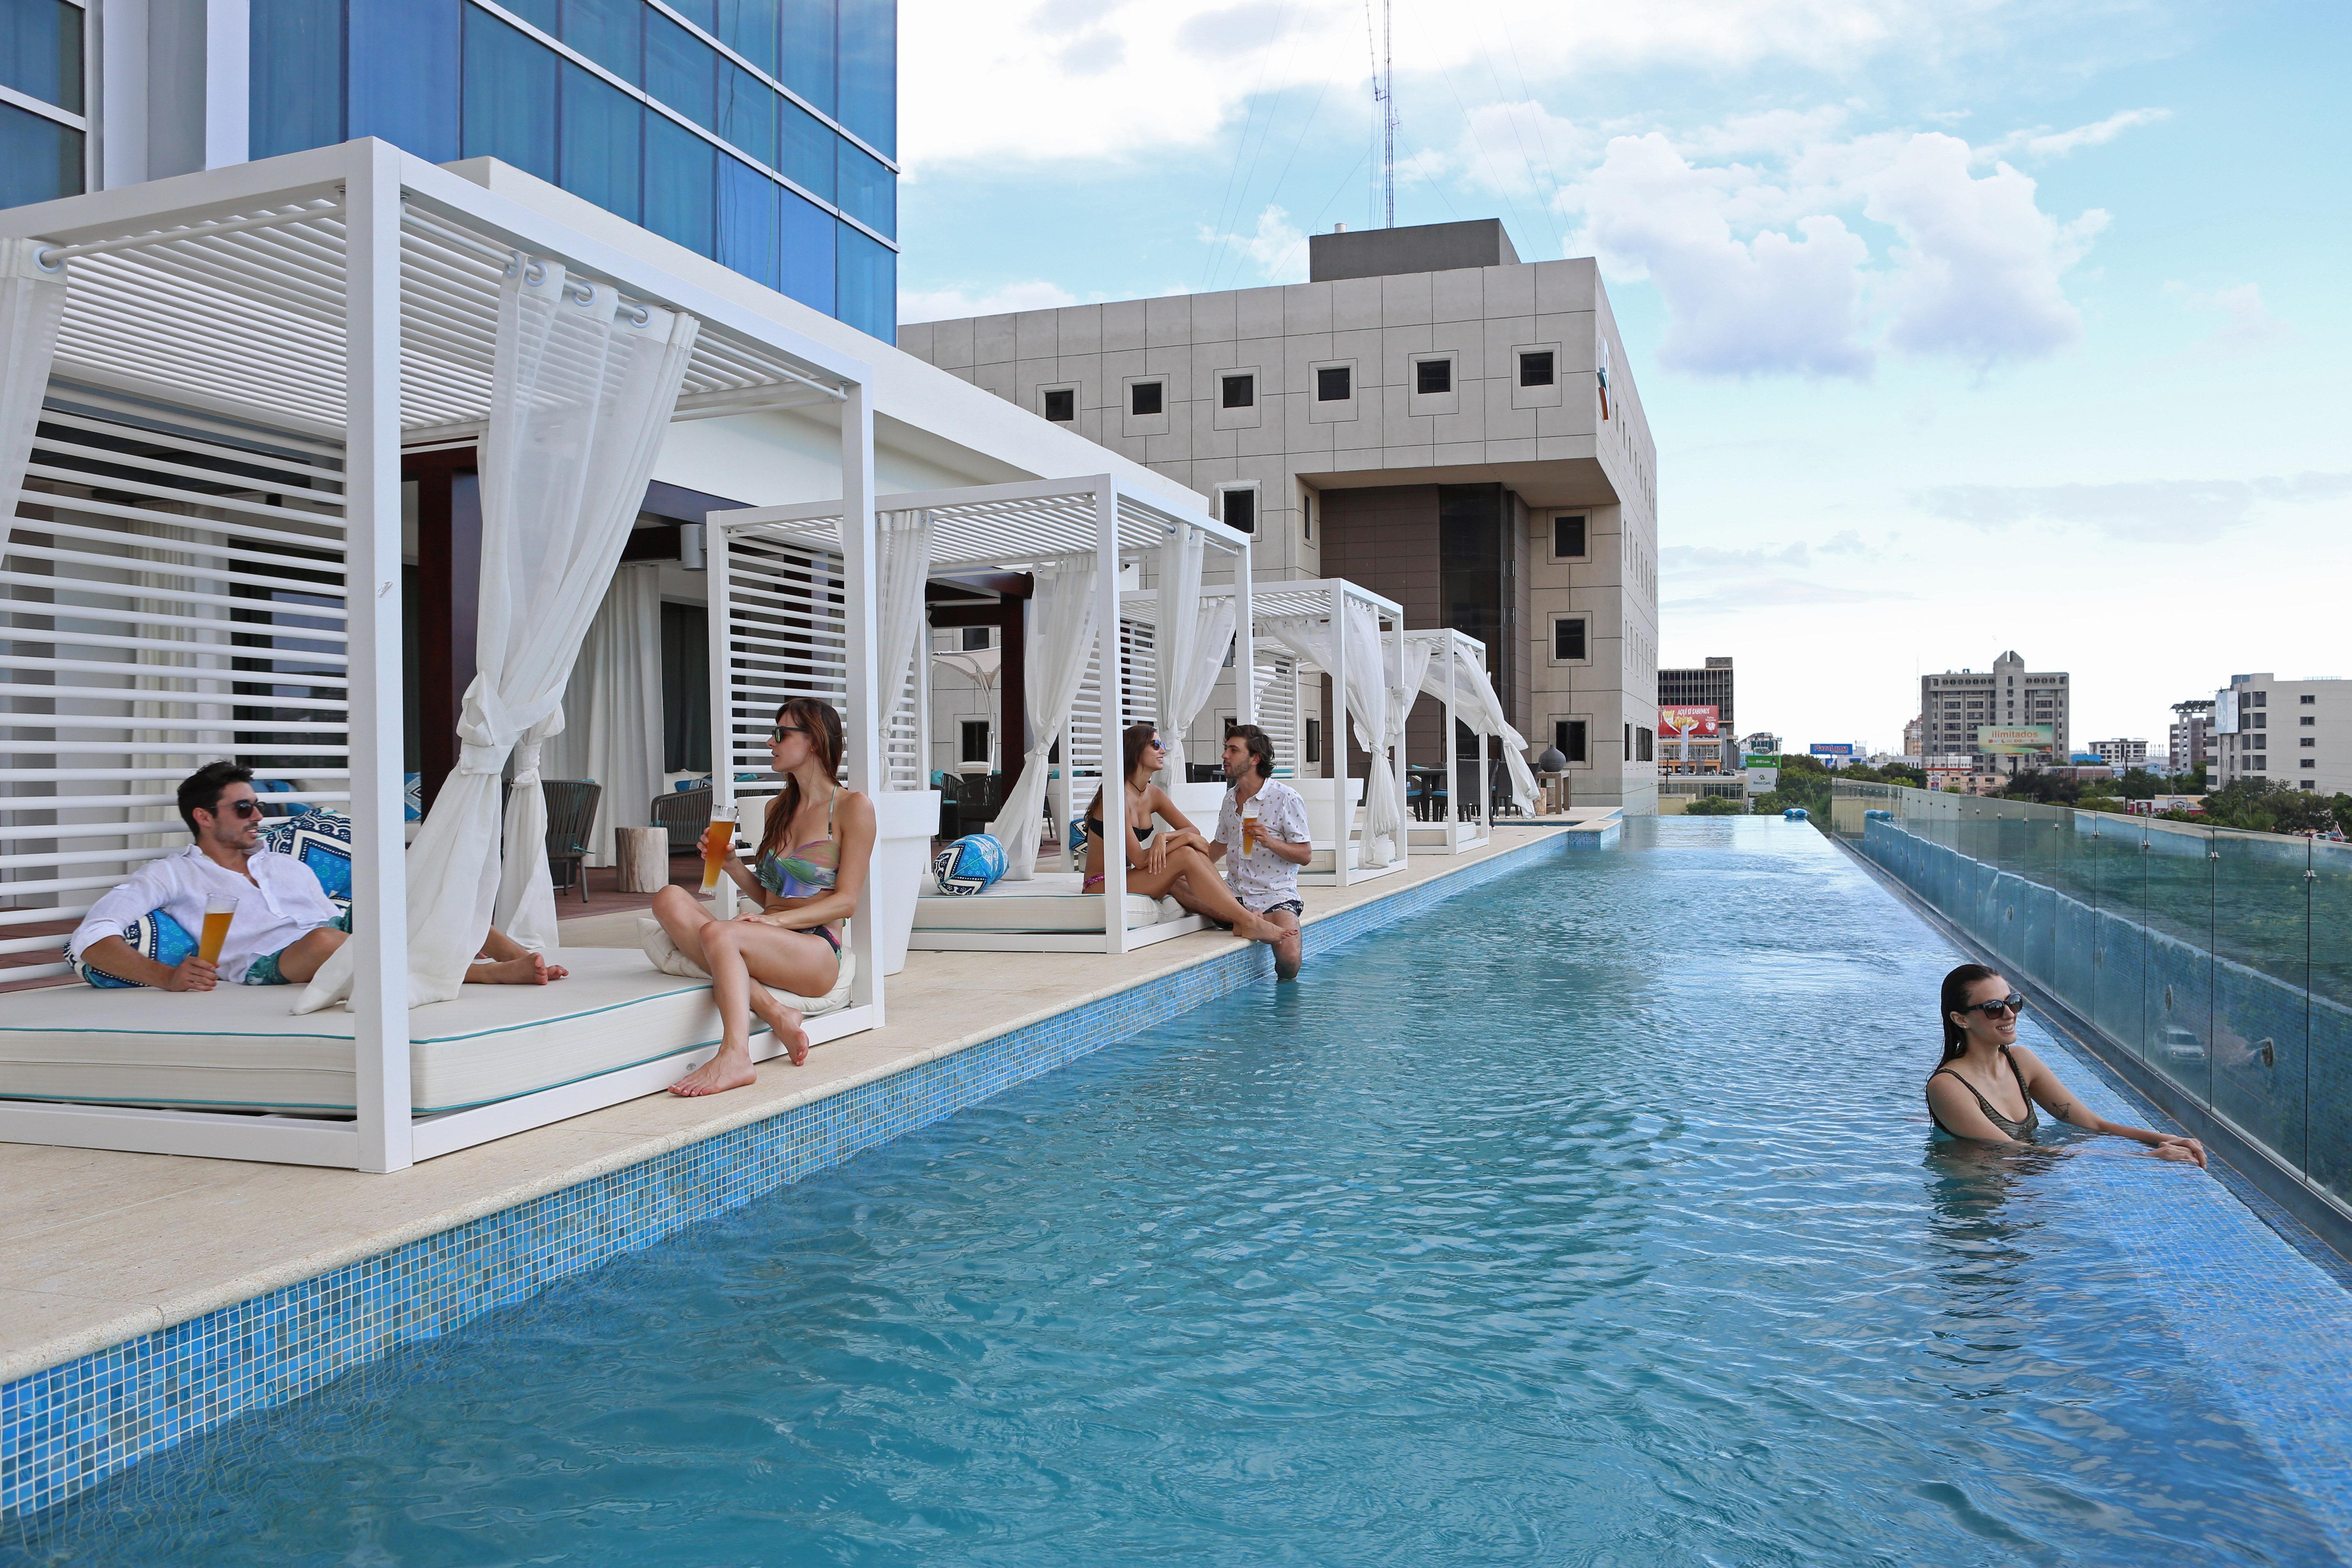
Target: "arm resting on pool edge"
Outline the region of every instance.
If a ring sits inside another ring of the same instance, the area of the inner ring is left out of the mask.
[[[2059,1120],[2094,1133],[2118,1137],[2147,1145],[2153,1157],[2193,1163],[2203,1169],[2208,1161],[2199,1140],[2176,1134],[2167,1134],[2106,1120],[2089,1110],[2033,1052],[2021,1045],[2009,1047],[2023,1071],[2026,1089],[2033,1100]]]

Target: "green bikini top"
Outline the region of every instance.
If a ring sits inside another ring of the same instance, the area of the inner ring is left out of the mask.
[[[760,884],[778,898],[803,898],[835,889],[837,879],[838,845],[831,838],[835,809],[840,792],[837,788],[828,803],[825,836],[795,847],[789,855],[772,851],[761,857],[754,874]],[[816,853],[828,858],[822,862],[809,857]]]

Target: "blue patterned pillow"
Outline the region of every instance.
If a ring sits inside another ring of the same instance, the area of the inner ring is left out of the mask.
[[[952,896],[967,896],[980,893],[999,880],[1006,870],[1006,858],[1002,844],[990,835],[977,834],[958,838],[940,851],[934,862],[935,880],[941,893]]]
[[[421,822],[424,816],[422,795],[422,773],[404,773],[404,819],[409,822]]]
[[[311,869],[330,899],[341,908],[348,909],[352,898],[352,826],[348,814],[317,809],[299,816],[274,820],[262,833],[262,845],[265,849],[293,856]]]
[[[196,940],[166,911],[158,908],[129,924],[121,933],[123,941],[136,952],[169,967],[175,966],[196,951]],[[115,976],[74,959],[75,971],[89,984],[102,988],[140,988],[141,983]]]

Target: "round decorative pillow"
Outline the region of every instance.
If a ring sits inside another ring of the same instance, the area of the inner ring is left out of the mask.
[[[978,894],[1002,878],[1006,868],[1005,851],[998,839],[985,833],[965,836],[950,844],[937,856],[934,865],[935,880],[942,894],[960,896]]]

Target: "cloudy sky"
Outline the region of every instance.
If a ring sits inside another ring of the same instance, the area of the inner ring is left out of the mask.
[[[1660,447],[1663,661],[1738,658],[1739,727],[1893,748],[1926,670],[1986,666],[2004,648],[2074,675],[2076,742],[2125,733],[2160,741],[2169,705],[2246,671],[2350,676],[2352,342],[2352,136],[2341,68],[2352,55],[2352,6],[2155,0],[1394,0],[1399,223],[1499,216],[1523,258],[1598,255]],[[901,319],[1305,279],[1307,234],[1373,217],[1372,112],[1364,1],[903,0]]]

